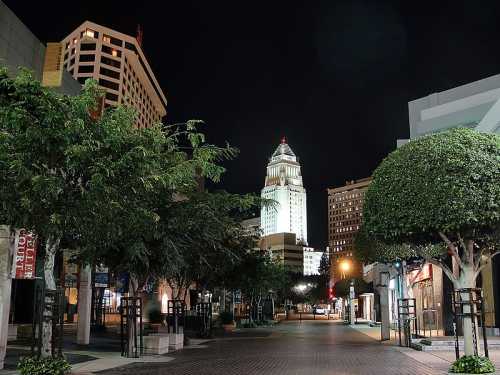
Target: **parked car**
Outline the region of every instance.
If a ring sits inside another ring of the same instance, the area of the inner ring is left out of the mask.
[[[327,311],[324,307],[318,306],[314,306],[313,309],[313,314],[318,315],[327,315]]]

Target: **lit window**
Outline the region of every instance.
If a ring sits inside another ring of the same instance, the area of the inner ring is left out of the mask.
[[[105,35],[104,37],[103,35],[103,41],[107,43],[110,43],[111,40],[110,37]]]
[[[93,30],[87,29],[85,32],[85,36],[87,36],[93,38],[95,37],[95,32]]]
[[[79,39],[75,38],[73,40],[73,44],[76,44],[78,40]]]

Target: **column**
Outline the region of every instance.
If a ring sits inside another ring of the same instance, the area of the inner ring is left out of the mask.
[[[4,368],[4,362],[6,354],[7,341],[8,337],[8,327],[11,293],[11,266],[12,262],[9,239],[10,229],[8,226],[2,225],[0,228],[0,370]]]
[[[80,278],[78,294],[78,312],[77,335],[77,344],[82,345],[88,345],[90,338],[90,325],[92,301],[92,285],[91,270],[90,266],[86,266],[80,269]]]
[[[390,340],[390,323],[389,294],[389,290],[388,286],[390,277],[389,272],[380,272],[380,284],[377,289],[379,293],[380,298],[381,330],[381,341]]]

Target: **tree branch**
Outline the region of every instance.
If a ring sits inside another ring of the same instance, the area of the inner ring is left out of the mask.
[[[460,268],[462,268],[462,261],[456,248],[456,247],[443,232],[439,231],[438,234],[447,245],[449,250],[451,251],[451,255],[455,260]]]
[[[437,260],[432,258],[429,258],[425,260],[427,262],[441,268],[442,270],[453,284],[454,284],[458,281],[456,277],[454,275],[451,269],[445,264]]]

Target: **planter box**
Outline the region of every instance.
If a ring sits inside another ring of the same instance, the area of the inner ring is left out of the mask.
[[[8,327],[8,341],[15,340],[17,340],[18,332],[18,326],[13,324],[9,324]]]
[[[222,328],[223,328],[225,332],[232,332],[234,331],[236,327],[236,323],[234,322],[231,324],[222,324]]]
[[[169,335],[151,335],[143,337],[144,351],[145,354],[153,354],[157,355],[169,353]]]
[[[184,334],[182,333],[170,333],[169,336],[169,350],[173,351],[182,349],[184,345]]]

